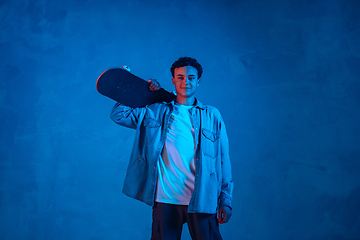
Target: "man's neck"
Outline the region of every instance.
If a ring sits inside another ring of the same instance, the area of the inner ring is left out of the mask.
[[[190,106],[194,105],[195,101],[195,97],[193,96],[189,98],[185,98],[178,95],[176,99],[176,102],[179,104]]]

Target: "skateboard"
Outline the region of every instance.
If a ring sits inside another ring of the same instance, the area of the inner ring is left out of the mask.
[[[176,96],[162,88],[156,91],[151,91],[149,88],[150,83],[147,81],[131,73],[127,67],[122,68],[114,68],[105,70],[98,78],[96,84],[97,91],[101,94],[123,104],[134,108],[139,107],[144,107],[144,106],[159,102],[168,102],[172,101]]]

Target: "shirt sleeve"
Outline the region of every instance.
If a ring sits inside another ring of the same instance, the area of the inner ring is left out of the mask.
[[[228,138],[225,125],[223,121],[221,121],[221,130],[220,134],[221,148],[221,156],[222,176],[221,191],[219,201],[220,206],[223,205],[228,206],[232,209],[232,204],[233,182],[232,175],[230,158],[229,153],[229,145]]]
[[[134,129],[136,129],[139,122],[143,117],[146,110],[146,108],[133,108],[123,105],[120,103],[116,103],[111,112],[110,118],[116,123],[123,126]]]

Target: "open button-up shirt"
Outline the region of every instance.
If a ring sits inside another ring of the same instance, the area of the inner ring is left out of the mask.
[[[232,209],[232,199],[233,183],[232,179],[228,140],[225,125],[219,112],[215,107],[204,105],[197,99],[195,105],[189,109],[195,133],[196,150],[195,163],[195,179],[194,190],[188,208],[188,213],[207,213],[212,214],[216,213],[218,206],[223,205],[228,206]],[[117,103],[112,110],[111,115],[111,119],[116,123],[126,127],[136,129],[135,141],[133,147],[123,187],[123,193],[133,198],[152,206],[154,205],[158,175],[157,164],[165,142],[167,131],[171,122],[171,114],[177,106],[174,101],[167,103],[158,103],[146,106],[142,108],[132,108]]]

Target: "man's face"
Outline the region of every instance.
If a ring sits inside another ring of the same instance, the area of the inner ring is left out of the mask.
[[[175,86],[176,91],[177,95],[178,95],[184,98],[189,98],[194,96],[196,89],[196,88],[199,84],[198,74],[197,69],[191,66],[186,66],[184,67],[176,68],[174,71],[174,76],[172,79],[172,81]]]

